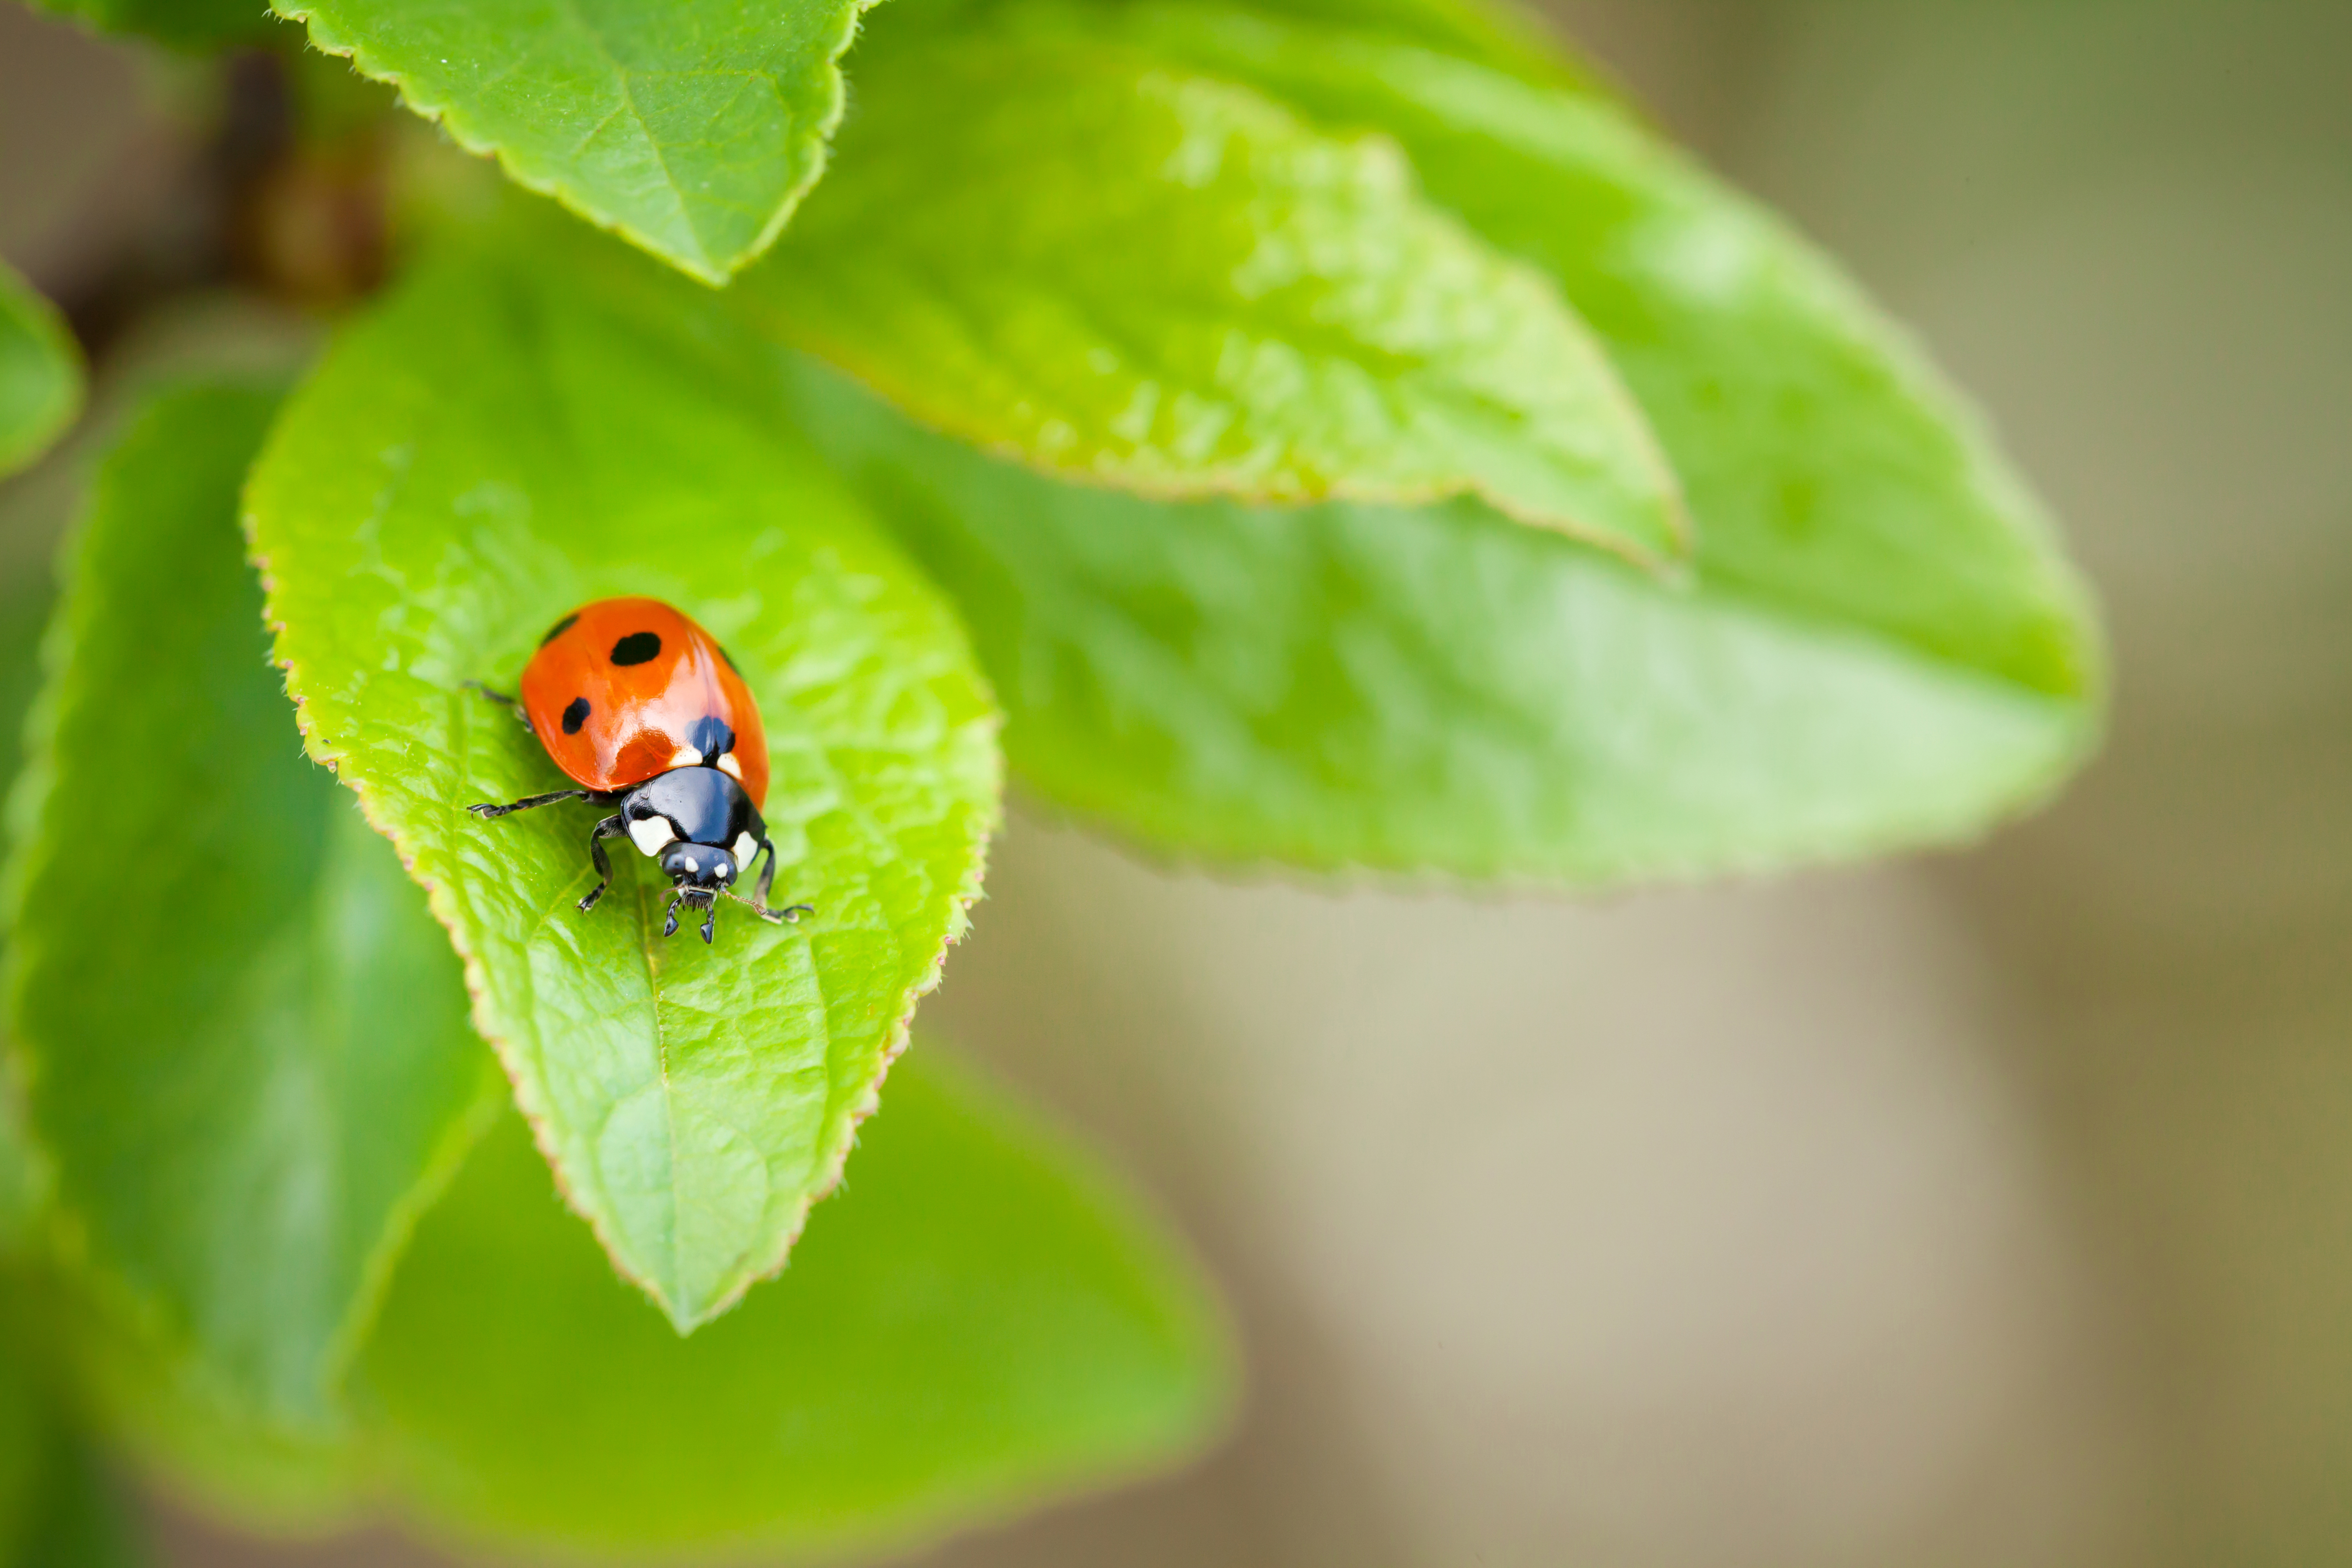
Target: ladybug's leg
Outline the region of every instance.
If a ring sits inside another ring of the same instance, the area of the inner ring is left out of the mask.
[[[814,912],[813,906],[797,905],[782,910],[769,909],[768,904],[777,867],[777,857],[772,841],[762,838],[759,852],[764,860],[756,890],[754,906],[761,918],[772,923],[796,922],[800,914]]]
[[[462,687],[475,690],[488,699],[510,709],[520,721],[529,726],[529,716],[518,698],[495,690],[480,681],[468,679],[461,683]]]
[[[666,918],[663,933],[666,938],[674,935],[678,927],[677,909],[680,902],[686,896],[686,889],[681,886],[674,887],[669,902],[666,910]]]
[[[579,901],[578,908],[583,913],[592,910],[609,886],[613,877],[613,868],[603,845],[604,839],[625,837],[626,827],[623,815],[616,814],[599,822],[592,834],[590,845],[592,862],[599,876],[598,884]]]
[[[509,804],[475,804],[466,807],[469,812],[485,819],[493,819],[518,812],[571,800],[586,800],[594,798],[594,792],[584,789],[575,789],[528,797]]]
[[[700,933],[707,945],[710,945],[714,941],[717,899],[712,895],[705,905],[705,919],[700,928]]]

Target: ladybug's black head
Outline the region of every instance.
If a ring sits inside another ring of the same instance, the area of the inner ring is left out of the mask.
[[[729,850],[705,844],[682,841],[670,844],[659,856],[659,867],[680,889],[718,889],[730,886],[740,871]]]

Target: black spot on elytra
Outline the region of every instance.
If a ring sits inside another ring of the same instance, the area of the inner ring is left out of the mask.
[[[562,717],[562,728],[566,735],[575,735],[580,732],[591,712],[590,704],[584,697],[576,697],[563,710]]]
[[[615,666],[629,667],[646,663],[657,657],[661,650],[661,640],[656,634],[647,631],[639,631],[624,637],[615,643],[611,651],[611,660]]]
[[[565,616],[551,628],[541,639],[541,647],[544,647],[554,640],[573,626],[579,619],[578,613]]]
[[[719,758],[733,751],[736,745],[736,734],[723,721],[715,716],[708,716],[697,721],[689,729],[687,742],[704,756],[707,764],[715,765]]]

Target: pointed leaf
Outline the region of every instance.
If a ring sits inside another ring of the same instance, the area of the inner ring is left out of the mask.
[[[247,497],[254,546],[270,581],[269,610],[313,754],[334,764],[400,849],[465,958],[479,1028],[496,1044],[565,1190],[627,1273],[689,1330],[781,1266],[811,1200],[827,1189],[977,885],[998,791],[993,714],[952,612],[878,532],[820,462],[777,430],[766,359],[698,329],[662,280],[596,295],[545,247],[514,268],[480,257],[429,267],[344,335],[286,413]],[[762,708],[775,779],[764,812],[778,850],[777,900],[816,906],[797,927],[771,927],[722,904],[718,944],[660,936],[667,882],[624,842],[614,888],[591,914],[573,907],[593,881],[586,840],[600,812],[574,803],[484,824],[463,807],[560,789],[568,782],[509,711],[461,687],[469,679],[510,686],[548,626],[582,602],[625,594],[665,598],[705,624],[729,648]]]
[[[536,1552],[873,1552],[1171,1462],[1196,1449],[1231,1409],[1232,1352],[1205,1286],[1183,1252],[1084,1154],[926,1050],[892,1075],[884,1113],[867,1127],[843,1193],[816,1210],[791,1268],[721,1323],[682,1342],[642,1300],[614,1279],[587,1232],[560,1207],[519,1123],[487,1140],[443,1204],[421,1226],[360,1372],[383,1425],[380,1444],[397,1490],[440,1528]]]
[[[159,396],[141,412],[104,462],[72,557],[29,792],[11,950],[16,1029],[29,1059],[31,1121],[55,1168],[56,1200],[101,1292],[123,1301],[171,1362],[226,1405],[292,1429],[332,1426],[331,1387],[411,1215],[478,1131],[496,1071],[456,1003],[457,964],[394,858],[325,773],[300,757],[291,709],[268,660],[258,585],[243,558],[236,510],[238,487],[276,403],[266,391],[209,384]]]
[[[1937,659],[2060,699],[2096,701],[2104,664],[2093,612],[2036,500],[1988,437],[1977,415],[1838,269],[1765,211],[1717,182],[1602,98],[1532,84],[1354,27],[1283,24],[1226,6],[1150,4],[1093,17],[1095,26],[1159,58],[1252,82],[1337,132],[1376,130],[1406,148],[1430,193],[1497,246],[1545,269],[1598,330],[1676,466],[1698,528],[1704,579],[1774,614],[1864,631]],[[1064,35],[1076,14],[1056,8],[1038,12],[1033,24]]]
[[[0,478],[17,471],[39,457],[66,428],[79,410],[83,392],[79,353],[57,310],[4,263],[0,262]]]
[[[858,117],[845,135],[839,166],[775,255],[735,291],[786,337],[843,365],[928,424],[1066,476],[1164,496],[1412,500],[1476,493],[1512,516],[1654,564],[1687,548],[1675,486],[1639,415],[1583,326],[1549,282],[1496,253],[1419,197],[1409,168],[1386,141],[1324,136],[1251,89],[1173,69],[1118,45],[1037,31],[1013,39],[985,31],[882,48],[861,66]]]
[[[803,0],[763,6],[746,0],[579,0],[551,6],[534,0],[478,0],[458,6],[425,0],[272,0],[279,15],[307,23],[314,45],[395,86],[415,110],[443,124],[465,148],[496,155],[509,175],[708,282],[719,283],[768,247],[821,172],[844,98],[839,62],[867,0]]]
[[[2033,500],[1958,398],[1828,262],[1601,101],[1400,42],[1385,26],[1311,25],[1202,4],[993,6],[995,36],[1092,37],[1268,91],[1336,134],[1375,130],[1409,149],[1433,196],[1550,272],[1601,329],[1690,488],[1700,542],[1693,592],[1669,594],[1498,531],[1475,506],[1404,514],[1328,507],[1305,521],[1232,508],[1167,509],[1060,490],[916,433],[828,384],[814,398],[828,445],[857,464],[877,501],[961,602],[1010,710],[1009,752],[1038,790],[1165,847],[1227,858],[1592,882],[1750,868],[1960,839],[2047,793],[2096,740],[2104,677],[2095,615]]]
[[[1007,752],[1024,782],[1042,795],[1166,850],[1236,860],[1584,883],[1706,875],[1874,853],[1962,837],[2046,792],[2082,753],[2096,727],[2091,704],[1930,655],[1859,626],[1790,610],[1732,586],[1675,590],[1601,556],[1463,504],[1414,510],[1331,505],[1298,511],[1207,503],[1176,506],[1059,485],[918,429],[835,374],[808,367],[804,417],[963,609],[1008,712]]]

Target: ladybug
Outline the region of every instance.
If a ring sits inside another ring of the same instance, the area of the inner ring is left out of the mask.
[[[737,898],[771,922],[796,921],[810,906],[777,910],[766,907],[777,864],[761,814],[770,779],[764,727],[749,689],[721,646],[687,615],[656,598],[626,597],[598,600],[564,616],[548,631],[522,674],[520,700],[467,683],[515,709],[561,769],[584,787],[466,808],[485,820],[573,799],[618,808],[593,826],[588,847],[599,881],[577,904],[583,913],[592,910],[613,880],[604,841],[626,837],[674,881],[663,935],[676,934],[680,904],[704,912],[701,936],[712,942],[719,895]],[[754,900],[740,900],[730,886],[762,854],[766,858]]]

